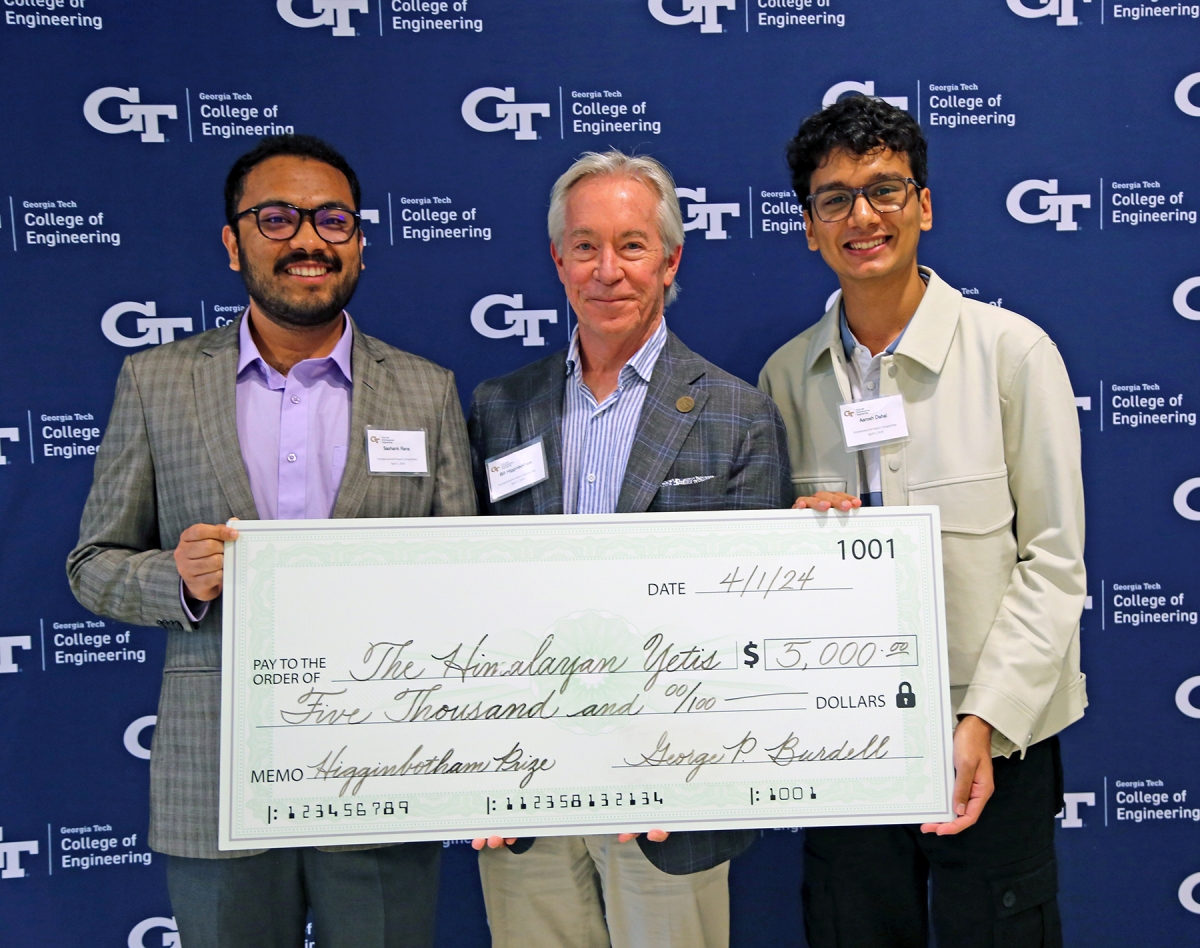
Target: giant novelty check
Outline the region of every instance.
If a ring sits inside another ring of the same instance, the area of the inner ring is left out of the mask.
[[[240,539],[225,548],[219,845],[229,849],[444,839],[498,833],[517,836],[633,831],[915,822],[950,819],[953,770],[938,509],[888,507],[835,516],[795,510],[598,516],[239,522]]]

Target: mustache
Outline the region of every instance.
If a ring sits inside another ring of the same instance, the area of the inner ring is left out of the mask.
[[[321,251],[309,252],[298,250],[290,253],[276,262],[273,271],[277,274],[283,273],[288,266],[309,261],[322,264],[328,266],[331,272],[338,273],[342,271],[342,261],[337,257],[328,255]]]

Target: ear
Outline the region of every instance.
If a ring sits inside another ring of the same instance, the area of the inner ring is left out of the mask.
[[[668,288],[674,283],[681,260],[683,245],[679,244],[666,258],[666,272],[664,278],[664,287]]]
[[[365,234],[360,231],[360,272],[365,269],[365,251],[366,241]]]
[[[819,245],[813,231],[813,224],[814,220],[807,207],[803,212],[805,223],[805,233],[808,248],[812,251],[819,251]]]
[[[567,282],[565,272],[565,261],[552,239],[550,242],[550,253],[561,281],[566,288]]]
[[[222,229],[222,241],[229,255],[229,268],[235,271],[240,271],[240,262],[238,252],[239,247],[237,234],[231,226],[227,225]]]
[[[921,193],[920,202],[921,218],[920,229],[923,231],[928,231],[932,229],[933,221],[931,199],[931,194],[928,188],[924,188]]]

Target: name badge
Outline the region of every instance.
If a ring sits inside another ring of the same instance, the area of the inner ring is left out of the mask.
[[[485,460],[490,500],[495,502],[536,485],[548,479],[547,464],[542,435],[509,452]]]
[[[429,476],[426,430],[385,430],[368,426],[366,430],[366,442],[369,473],[381,475]]]
[[[892,395],[864,401],[843,403],[838,407],[847,451],[853,451],[909,438],[902,395]]]

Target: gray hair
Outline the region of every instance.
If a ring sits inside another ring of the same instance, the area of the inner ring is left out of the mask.
[[[684,243],[683,221],[674,181],[669,171],[658,161],[647,156],[630,156],[614,148],[603,153],[585,152],[557,180],[552,188],[548,218],[549,235],[556,249],[561,253],[565,231],[566,203],[568,192],[584,178],[594,176],[615,176],[631,178],[647,185],[657,196],[659,237],[668,256]],[[673,303],[680,290],[676,280],[667,290],[665,304]]]

